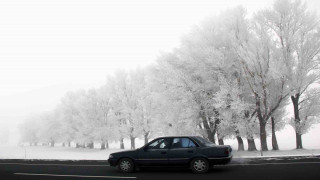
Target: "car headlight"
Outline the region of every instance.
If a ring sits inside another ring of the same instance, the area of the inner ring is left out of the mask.
[[[109,156],[109,159],[114,157],[111,153]]]

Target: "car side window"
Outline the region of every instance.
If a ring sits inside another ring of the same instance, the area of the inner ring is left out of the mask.
[[[147,146],[147,149],[168,149],[168,143],[167,139],[160,139],[156,141]]]
[[[172,146],[171,147],[172,149],[177,148],[192,148],[197,146],[188,138],[174,138],[172,142]]]

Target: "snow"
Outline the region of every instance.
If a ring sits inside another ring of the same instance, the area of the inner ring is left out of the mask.
[[[23,147],[0,147],[0,159],[45,159],[74,160],[104,160],[108,159],[110,153],[116,152],[120,150],[118,149],[110,149],[106,150],[94,149],[78,148],[70,147],[44,147],[40,146],[36,147],[35,146],[29,147],[31,146],[27,146]]]
[[[66,160],[108,160],[109,154],[115,152],[120,151],[124,151],[116,148],[105,150],[101,150],[97,148],[93,149],[80,148],[70,147],[44,147],[40,146],[34,147],[26,146],[22,147],[6,146],[2,146],[0,149],[0,159],[48,159],[53,160],[51,159]],[[289,150],[271,151],[263,152],[265,158],[266,157],[291,156],[311,156],[320,155],[320,149],[304,149],[300,150]],[[233,158],[246,158],[261,157],[259,151],[251,152],[246,151],[242,152],[237,152],[236,149],[233,153]]]
[[[320,149],[294,149],[290,150],[280,150],[276,151],[272,150],[266,151],[263,152],[263,157],[273,157],[296,156],[316,156],[320,155]],[[235,158],[239,157],[240,158],[246,158],[261,157],[261,153],[260,151],[256,151],[248,152],[250,151],[245,151],[237,152],[239,151],[234,151],[233,153]]]

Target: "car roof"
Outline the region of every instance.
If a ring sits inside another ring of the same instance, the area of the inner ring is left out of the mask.
[[[200,137],[198,136],[164,136],[160,137],[154,139],[165,138],[189,138],[192,137],[190,138],[195,137]]]

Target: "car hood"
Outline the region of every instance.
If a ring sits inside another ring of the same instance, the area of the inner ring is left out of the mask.
[[[134,154],[136,153],[138,149],[134,150],[128,150],[122,151],[111,153],[113,155],[118,155],[125,154],[129,155]]]
[[[135,152],[137,150],[123,150],[125,151],[114,152],[117,153],[126,153]]]

